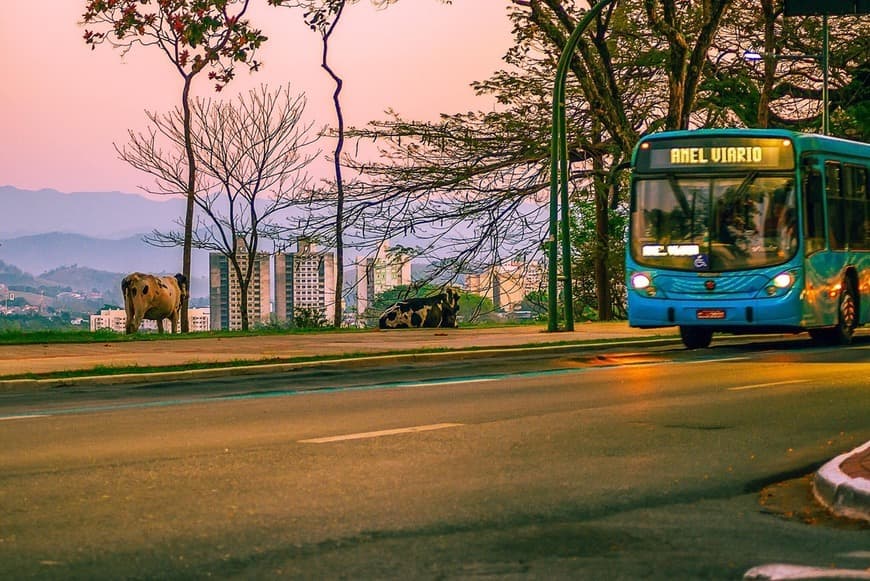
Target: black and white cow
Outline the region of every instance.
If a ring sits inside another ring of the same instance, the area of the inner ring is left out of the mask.
[[[440,294],[428,297],[414,298],[399,302],[385,310],[380,317],[378,326],[382,329],[395,328],[448,327],[457,327],[457,314],[459,310],[459,293],[457,289],[448,287]]]

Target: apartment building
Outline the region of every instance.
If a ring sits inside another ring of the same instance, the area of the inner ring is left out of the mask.
[[[335,256],[332,252],[319,251],[311,240],[301,237],[297,242],[297,252],[277,253],[275,257],[274,293],[275,297],[275,318],[279,323],[292,322],[295,308],[308,309],[321,312],[327,322],[333,321],[336,307],[335,294],[337,279]]]
[[[534,291],[545,290],[546,270],[545,266],[539,262],[527,262],[521,259],[517,259],[492,267],[483,273],[467,275],[465,281],[465,289],[469,292],[484,296],[492,300],[495,308],[505,311],[512,311],[518,309],[526,295]]]
[[[360,319],[377,295],[396,286],[411,284],[411,261],[408,256],[389,252],[389,242],[383,242],[378,248],[374,257],[362,257],[355,265],[356,278],[354,282],[356,290],[357,312]]]
[[[118,333],[125,333],[127,319],[125,309],[105,309],[96,314],[90,315],[90,332],[108,329]],[[209,308],[188,308],[188,319],[190,332],[204,332],[210,330],[210,317]],[[140,332],[157,332],[157,327],[156,321],[145,319],[140,326]],[[171,321],[164,319],[164,330],[171,332]]]
[[[241,308],[241,290],[235,270],[232,266],[228,257],[220,253],[209,253],[209,272],[210,290],[209,294],[210,314],[210,329],[215,330],[238,330],[242,329]],[[269,323],[271,308],[270,285],[270,254],[265,252],[258,252],[254,258],[253,273],[248,289],[247,306],[249,327]],[[248,268],[248,252],[244,243],[239,242],[237,254],[237,259],[243,272]]]

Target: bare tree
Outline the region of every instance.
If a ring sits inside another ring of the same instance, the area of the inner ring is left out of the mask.
[[[333,155],[333,163],[335,179],[335,212],[334,221],[336,260],[336,276],[333,325],[337,328],[341,327],[343,318],[342,303],[344,280],[344,206],[345,200],[341,161],[345,135],[345,126],[340,97],[343,85],[343,80],[332,67],[329,62],[329,42],[339,22],[347,4],[346,0],[326,0],[318,7],[309,7],[306,17],[306,22],[311,28],[319,31],[322,41],[321,66],[334,82],[335,88],[332,96],[336,119],[336,143]]]
[[[268,0],[271,5],[303,9],[305,23],[322,36],[321,66],[336,84],[332,97],[336,118],[336,127],[334,132],[336,143],[332,157],[335,179],[334,184],[335,192],[315,193],[312,198],[327,198],[333,205],[332,239],[336,252],[336,277],[334,326],[338,328],[342,323],[342,300],[344,283],[345,217],[345,182],[342,172],[342,156],[345,139],[345,125],[341,102],[341,93],[343,86],[343,80],[329,62],[329,43],[348,5],[357,3],[359,0]],[[373,5],[380,8],[394,3],[398,0],[370,0]],[[451,0],[442,0],[449,4]]]
[[[234,76],[234,64],[239,62],[248,63],[253,70],[260,66],[253,58],[254,53],[266,39],[244,17],[250,0],[175,0],[171,2],[160,0],[88,0],[83,18],[84,24],[96,26],[99,30],[86,30],[84,37],[86,43],[93,47],[106,42],[126,53],[135,45],[154,46],[165,55],[183,80],[181,97],[183,133],[186,158],[186,179],[183,187],[161,193],[185,195],[187,199],[183,248],[183,274],[190,281],[193,214],[197,180],[196,173],[197,168],[190,133],[191,116],[190,103],[193,80],[202,72],[210,69],[209,78],[216,81],[216,89],[221,90]],[[181,316],[182,332],[189,332],[188,297],[184,295]]]
[[[263,86],[231,101],[196,99],[191,108],[190,142],[195,161],[199,167],[194,202],[202,217],[193,226],[191,243],[193,247],[219,253],[228,259],[240,286],[242,330],[249,329],[248,297],[256,260],[264,240],[272,241],[273,248],[288,238],[286,224],[289,211],[304,199],[309,180],[304,170],[319,152],[305,153],[318,137],[311,124],[303,123],[305,97],[291,93],[290,87],[273,91]],[[147,133],[129,132],[129,142],[118,154],[132,166],[155,177],[156,185],[150,192],[159,193],[172,190],[185,182],[184,162],[186,158],[184,111],[177,109],[166,115],[148,114],[152,126]],[[185,233],[155,231],[146,239],[156,246],[179,246]]]

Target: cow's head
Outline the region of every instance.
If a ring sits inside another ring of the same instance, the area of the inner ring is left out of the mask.
[[[455,313],[459,311],[459,304],[460,294],[458,290],[454,287],[447,287],[444,291],[444,295],[445,305]]]
[[[181,294],[182,299],[189,296],[188,279],[182,274],[177,272],[174,276],[178,284]]]
[[[127,317],[126,326],[126,334],[136,333],[149,306],[153,289],[153,277],[139,273],[132,273],[124,278],[121,286],[124,298]]]

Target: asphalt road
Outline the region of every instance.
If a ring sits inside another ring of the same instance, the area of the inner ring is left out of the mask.
[[[807,341],[739,343],[696,352],[673,348],[565,352],[559,355],[383,367],[349,365],[273,375],[131,387],[81,386],[72,391],[0,394],[0,578],[411,578],[734,579],[753,566],[773,562],[853,568],[870,568],[867,527],[827,518],[813,510],[804,476],[834,456],[870,439],[870,343],[863,339],[847,349],[814,348]]]

